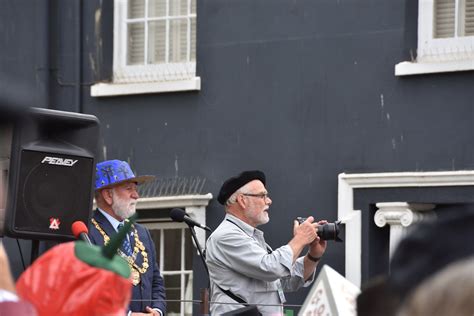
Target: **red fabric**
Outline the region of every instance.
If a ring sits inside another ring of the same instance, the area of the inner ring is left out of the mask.
[[[56,246],[37,259],[20,277],[16,285],[18,294],[21,298],[30,302],[34,305],[40,316],[61,315],[119,315],[123,316],[126,312],[131,296],[131,282],[115,273],[102,269],[90,266],[76,258],[74,252],[74,243],[70,242]]]

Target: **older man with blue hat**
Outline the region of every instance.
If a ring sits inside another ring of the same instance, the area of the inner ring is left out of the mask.
[[[127,162],[118,160],[109,160],[96,164],[95,198],[97,206],[89,225],[89,236],[92,243],[101,246],[108,243],[111,237],[123,226],[125,221],[136,212],[136,206],[139,195],[137,191],[137,185],[153,180],[155,176],[136,176]],[[157,264],[155,246],[149,231],[141,225],[133,224],[130,234],[124,240],[122,247],[118,250],[118,254],[127,261],[131,271],[131,280],[133,284],[132,298],[129,308],[128,315],[164,315],[166,311],[165,294],[163,280]]]

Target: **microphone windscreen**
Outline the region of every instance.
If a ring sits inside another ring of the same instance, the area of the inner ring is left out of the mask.
[[[173,208],[170,212],[169,216],[170,216],[173,221],[179,222],[183,222],[185,217],[186,213],[185,211],[179,208]]]
[[[79,239],[80,234],[83,233],[88,234],[88,229],[84,222],[80,221],[75,221],[72,225],[71,227],[73,235],[78,239]]]

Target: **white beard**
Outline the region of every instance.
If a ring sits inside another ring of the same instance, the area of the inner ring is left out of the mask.
[[[120,198],[113,190],[113,199],[112,208],[115,214],[122,219],[126,219],[135,214],[136,210],[136,201],[131,199],[129,200]]]
[[[257,226],[263,225],[269,222],[270,219],[269,218],[268,210],[259,212],[259,210],[258,209],[254,209],[255,206],[252,206],[252,208],[248,210],[248,214],[247,217]]]

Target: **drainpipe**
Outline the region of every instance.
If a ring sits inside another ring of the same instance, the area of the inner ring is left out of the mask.
[[[77,13],[76,22],[76,52],[77,50],[76,59],[76,103],[75,110],[79,113],[83,113],[82,95],[83,61],[82,54],[83,46],[82,39],[83,11],[82,13],[83,8],[83,4],[82,0],[77,0],[74,2],[76,5],[76,15]]]
[[[50,47],[51,43],[50,38],[50,14],[51,8],[49,0],[45,0],[41,1],[35,1],[38,7],[37,14],[38,17],[36,26],[39,31],[39,35],[36,39],[36,47],[38,51],[37,56],[36,80],[38,91],[38,104],[32,104],[29,106],[36,106],[44,108],[50,108]]]

